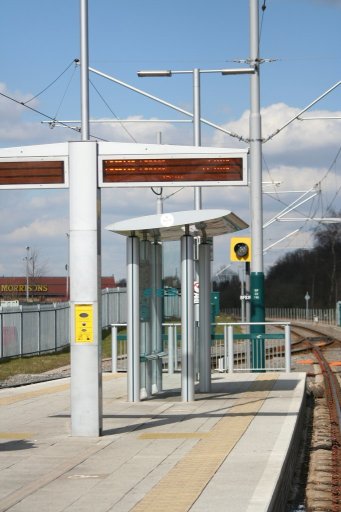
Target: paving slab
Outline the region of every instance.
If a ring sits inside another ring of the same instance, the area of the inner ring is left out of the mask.
[[[305,373],[277,373],[213,374],[211,394],[196,393],[195,401],[186,404],[180,400],[181,374],[164,374],[164,392],[147,401],[127,403],[126,374],[103,374],[103,436],[98,438],[71,437],[70,432],[70,384],[69,379],[0,390],[0,511],[27,512],[42,510],[46,512],[105,512],[178,511],[207,512],[211,511],[257,512],[270,510],[273,494],[278,492],[282,471],[304,403],[305,389]]]

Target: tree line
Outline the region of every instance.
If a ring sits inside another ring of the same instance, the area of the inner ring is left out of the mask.
[[[341,300],[341,224],[339,222],[328,224],[320,223],[314,231],[314,246],[309,249],[300,249],[286,254],[271,267],[267,274],[265,282],[266,303],[274,307],[305,307],[305,296],[308,291],[310,297],[309,306],[313,308],[333,308],[338,300]],[[331,212],[331,217],[340,218],[340,213]]]
[[[265,278],[265,306],[270,307],[304,308],[306,304],[305,298],[307,291],[310,298],[308,307],[315,308],[334,308],[337,301],[341,299],[341,222],[327,224],[320,222],[314,232],[314,242],[312,248],[303,248],[284,254],[268,271]],[[214,282],[214,290],[220,292],[220,302],[221,308],[231,308],[240,306],[240,297],[241,287],[238,275],[231,275],[228,280],[221,282]],[[329,212],[330,217],[341,219],[341,211],[339,212]]]

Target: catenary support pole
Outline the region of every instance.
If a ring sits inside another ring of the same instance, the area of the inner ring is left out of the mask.
[[[262,192],[262,144],[261,125],[260,102],[260,69],[259,46],[259,0],[250,0],[250,65],[254,66],[255,72],[250,77],[250,183],[251,205],[251,219],[252,255],[250,283],[251,299],[251,322],[265,322],[264,290],[263,249],[263,215]],[[252,358],[253,367],[260,369],[265,368],[265,361],[264,340],[260,339],[254,339],[253,343]],[[260,325],[251,327],[251,332],[256,333],[264,332],[264,326]]]
[[[187,234],[181,238],[181,292],[182,312],[181,316],[182,326],[182,360],[181,377],[182,401],[187,402],[194,400],[194,328],[193,293],[193,237]]]
[[[88,0],[80,0],[80,26],[81,30],[80,37],[80,48],[81,60],[80,65],[81,87],[81,137],[83,141],[89,140],[90,135],[89,130],[89,68],[88,45]]]

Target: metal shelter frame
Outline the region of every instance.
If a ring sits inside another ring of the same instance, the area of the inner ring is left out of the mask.
[[[162,358],[164,354],[162,345],[162,242],[180,240],[181,246],[181,288],[182,302],[181,317],[182,333],[181,397],[184,402],[194,401],[195,393],[195,371],[194,280],[194,237],[200,236],[198,263],[200,280],[199,325],[199,387],[201,392],[211,392],[210,337],[210,298],[211,284],[210,245],[206,239],[216,236],[248,228],[246,223],[229,210],[216,210],[193,210],[144,216],[114,223],[105,228],[110,231],[126,236],[127,264],[127,292],[128,302],[127,329],[128,355],[128,401],[137,402],[162,390]],[[144,311],[141,303],[146,293],[150,298],[149,312]]]

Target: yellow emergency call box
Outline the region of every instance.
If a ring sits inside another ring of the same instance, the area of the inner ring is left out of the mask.
[[[76,343],[94,343],[93,320],[93,304],[75,304],[75,339]]]
[[[251,262],[251,237],[232,237],[230,243],[230,261],[238,261]]]

